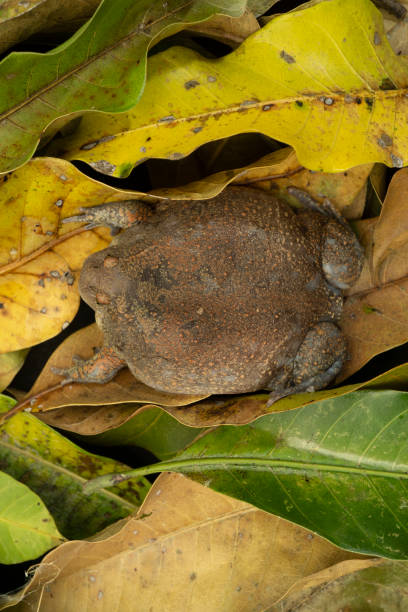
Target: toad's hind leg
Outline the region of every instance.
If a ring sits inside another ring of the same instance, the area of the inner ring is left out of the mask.
[[[286,385],[274,385],[273,380],[268,388],[272,390],[268,403],[269,406],[281,398],[294,393],[307,392],[312,392],[325,387],[331,382],[342,369],[347,353],[347,348],[344,336],[340,329],[333,322],[320,322],[310,329],[299,348],[294,361],[292,380],[286,381]]]

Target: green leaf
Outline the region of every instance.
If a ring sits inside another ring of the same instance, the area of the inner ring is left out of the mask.
[[[53,519],[41,499],[25,485],[18,482],[4,472],[0,472],[0,563],[7,564],[13,564],[36,558],[63,541],[63,538],[57,529]]]
[[[405,117],[408,111],[408,100],[405,89],[408,85],[407,62],[394,54],[385,35],[381,14],[369,0],[330,0],[279,16],[248,38],[233,53],[216,60],[206,59],[188,48],[174,47],[149,59],[148,78],[144,94],[136,108],[121,115],[109,116],[92,113],[86,116],[74,135],[50,146],[49,153],[85,161],[101,172],[121,177],[128,175],[134,165],[148,158],[180,159],[205,143],[240,133],[259,132],[293,146],[302,165],[313,170],[333,172],[376,161],[398,168],[408,163],[408,131]]]
[[[32,415],[25,413],[21,413],[14,416],[0,427],[0,465],[2,470],[26,485],[34,492],[39,495],[53,516],[60,531],[67,537],[72,539],[89,537],[115,521],[127,516],[139,507],[150,487],[144,478],[132,486],[123,488],[123,484],[110,491],[101,491],[89,498],[83,494],[83,484],[91,477],[114,471],[122,471],[128,467],[114,460],[89,453],[83,450]],[[15,403],[11,398],[0,396],[0,412],[4,412]]]
[[[188,474],[196,480],[218,491],[240,499],[313,530],[340,546],[350,550],[401,559],[408,558],[408,393],[393,391],[358,391],[336,399],[330,399],[292,411],[265,416],[246,426],[221,426],[202,437],[174,459],[128,473],[127,477],[163,471],[175,471]],[[103,477],[87,485],[88,490],[107,484],[107,478]]]
[[[128,109],[136,103],[144,87],[147,49],[155,42],[182,29],[185,23],[195,23],[206,19],[216,13],[224,13],[231,16],[239,16],[246,7],[246,0],[227,1],[197,0],[189,2],[182,0],[169,0],[165,3],[148,0],[103,0],[93,17],[67,41],[55,49],[45,54],[35,53],[11,53],[0,64],[0,172],[7,172],[25,163],[33,153],[44,129],[59,117],[79,114],[87,110],[118,112]]]
[[[161,408],[153,405],[147,405],[129,420],[118,427],[96,435],[77,435],[78,440],[99,446],[117,446],[140,447],[149,451],[161,460],[165,460],[173,456],[188,445],[203,432],[203,428],[190,427],[181,423]]]

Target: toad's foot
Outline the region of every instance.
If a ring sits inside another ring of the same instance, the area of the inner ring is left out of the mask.
[[[113,379],[120,369],[126,366],[126,362],[120,358],[112,348],[107,347],[103,347],[91,358],[86,360],[76,357],[73,358],[74,364],[69,368],[61,368],[51,367],[53,373],[64,376],[66,383],[74,382],[83,383],[106,383]]]
[[[61,223],[69,223],[76,222],[87,223],[84,229],[91,229],[100,226],[107,226],[111,228],[111,233],[115,234],[121,229],[128,228],[134,224],[145,221],[153,210],[144,202],[137,200],[129,200],[127,201],[113,202],[91,207],[84,207],[80,208],[81,214],[65,218]]]
[[[322,322],[317,324],[308,332],[297,353],[294,363],[292,383],[285,386],[281,383],[277,387],[273,380],[266,388],[273,389],[266,406],[271,405],[278,400],[289,395],[304,392],[314,392],[327,386],[337,375],[341,370],[347,355],[347,347],[343,334],[335,324],[330,322]]]

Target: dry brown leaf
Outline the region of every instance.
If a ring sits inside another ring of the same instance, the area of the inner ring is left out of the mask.
[[[13,600],[26,597],[15,609],[19,612],[77,611],[79,602],[87,609],[114,612],[181,610],[216,612],[260,610],[278,599],[297,581],[347,559],[358,559],[362,557],[340,549],[305,529],[239,501],[212,491],[178,474],[162,474],[156,481],[137,515],[112,526],[93,541],[74,541],[65,544],[48,554],[37,568],[32,580]]]
[[[249,36],[260,28],[257,20],[253,13],[247,9],[242,16],[232,18],[225,15],[215,15],[208,20],[204,22],[188,27],[188,31],[215,39],[226,44],[234,48],[240,44]]]
[[[361,277],[349,292],[349,296],[345,301],[341,323],[342,328],[347,337],[351,357],[346,364],[337,380],[343,380],[360,368],[375,355],[406,342],[408,338],[408,202],[408,170],[402,169],[395,174],[390,184],[384,203],[381,215],[378,219],[368,219],[357,223],[360,240],[365,247],[367,258]]]
[[[374,567],[382,564],[385,560],[376,558],[368,558],[366,559],[357,559],[342,561],[315,574],[309,575],[295,583],[284,596],[280,601],[267,610],[270,612],[294,612],[298,606],[307,602],[308,598],[317,588],[330,583],[349,574],[360,571],[369,567]]]

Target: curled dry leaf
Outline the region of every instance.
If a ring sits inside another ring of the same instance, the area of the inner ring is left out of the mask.
[[[78,0],[74,3],[68,0],[17,0],[5,0],[0,5],[0,53],[8,48],[38,32],[57,30],[70,33],[86,19],[90,17],[99,4],[101,0]]]
[[[389,612],[398,612],[408,608],[408,596],[406,587],[408,578],[408,564],[404,562],[390,561],[378,559],[363,561],[346,561],[340,563],[299,581],[280,602],[269,608],[267,612],[326,612],[331,609],[334,601],[338,610],[364,610],[364,612],[376,612],[382,610]]]
[[[19,608],[22,612],[34,609],[44,612],[74,608],[78,600],[95,611],[128,612],[147,609],[162,610],[164,600],[168,610],[226,611],[262,609],[279,598],[298,580],[346,559],[359,565],[359,556],[341,550],[309,531],[243,503],[210,490],[176,474],[165,474],[157,479],[138,514],[109,528],[92,541],[69,542],[47,555],[37,568],[29,584],[19,593],[9,597],[9,605],[21,601]]]
[[[199,23],[186,29],[194,34],[213,38],[234,48],[240,44],[250,35],[257,31],[260,27],[255,15],[248,10],[240,17],[234,18],[224,15],[215,15],[205,22]],[[272,6],[276,1],[267,3]]]
[[[332,0],[328,2],[306,3],[308,7],[276,17],[227,56],[214,60],[205,59],[190,49],[173,47],[149,59],[146,87],[143,96],[134,108],[121,114],[88,113],[74,135],[51,144],[49,151],[67,158],[84,160],[98,171],[117,176],[127,176],[134,165],[148,158],[180,159],[205,143],[239,133],[258,132],[294,146],[301,164],[313,170],[332,172],[375,161],[400,168],[408,161],[407,138],[404,119],[408,102],[404,92],[408,84],[408,71],[404,60],[394,54],[386,38],[381,15],[369,0]]]
[[[331,173],[313,172],[302,167],[297,158],[295,151],[289,147],[285,147],[261,158],[248,166],[232,170],[223,171],[207,176],[200,180],[189,183],[180,187],[154,189],[150,194],[173,199],[202,199],[214,197],[229,184],[248,185],[261,188],[287,200],[292,204],[299,203],[287,193],[287,187],[295,186],[306,191],[319,202],[328,197],[346,218],[358,218],[362,214],[364,207],[364,198],[359,197],[361,193],[365,193],[367,179],[372,169],[372,164],[367,164],[353,168],[341,173]]]
[[[357,226],[361,241],[365,246],[368,257],[360,279],[350,291],[344,306],[341,326],[348,339],[350,356],[338,380],[342,380],[356,371],[377,354],[408,341],[408,305],[407,300],[408,278],[408,171],[404,169],[394,175],[387,193],[380,217],[375,220],[370,219],[358,222]]]

